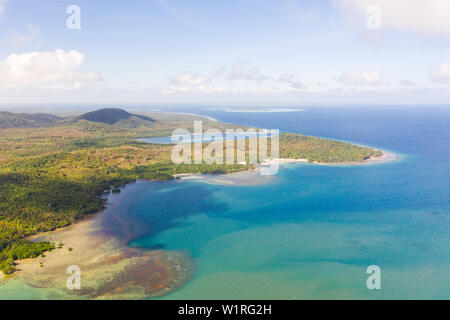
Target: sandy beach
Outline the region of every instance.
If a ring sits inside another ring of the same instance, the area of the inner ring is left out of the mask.
[[[365,161],[365,163],[382,163],[389,162],[397,160],[397,156],[393,153],[388,152],[383,150],[379,150],[384,154],[382,156],[378,157],[373,157]]]

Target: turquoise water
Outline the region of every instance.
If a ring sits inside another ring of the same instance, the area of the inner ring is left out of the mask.
[[[210,185],[193,181],[171,182],[150,187],[144,183],[132,185],[122,195],[128,212],[134,212],[149,224],[165,224],[165,228],[134,240],[130,245],[188,251],[198,264],[194,279],[183,288],[164,298],[173,299],[219,298],[261,298],[274,299],[333,298],[387,299],[450,298],[449,211],[449,109],[426,109],[412,108],[406,113],[400,109],[372,109],[368,110],[322,109],[302,113],[276,114],[228,115],[216,112],[206,114],[222,120],[268,128],[302,132],[370,145],[397,153],[399,160],[392,163],[362,166],[319,166],[307,164],[293,164],[280,171],[275,182],[269,185],[237,187]],[[366,288],[366,267],[374,264],[381,268],[382,289],[373,291]]]
[[[420,299],[450,299],[449,215],[450,167],[450,110],[441,108],[379,109],[320,108],[303,112],[262,114],[230,113],[214,111],[205,114],[225,121],[341,139],[369,145],[397,153],[399,160],[391,163],[359,166],[323,166],[307,164],[289,164],[279,172],[273,183],[259,186],[219,186],[197,181],[139,182],[128,185],[122,192],[108,199],[113,205],[108,209],[139,222],[142,230],[139,236],[130,242],[131,246],[186,251],[196,263],[194,278],[182,288],[163,299],[204,299],[221,298],[244,299]],[[381,290],[368,290],[366,286],[366,267],[377,264],[381,269]],[[45,290],[25,290],[28,298],[45,298],[52,294]],[[8,296],[9,286],[0,287],[0,299]]]
[[[390,202],[389,190],[376,188],[384,183],[386,176],[380,173],[385,170],[373,167],[342,168],[294,165],[281,171],[276,183],[266,186],[244,187],[230,187],[206,185],[199,182],[172,182],[149,192],[145,182],[132,185],[123,195],[125,200],[121,205],[132,211],[134,207],[154,208],[152,213],[139,209],[134,212],[150,224],[155,223],[155,209],[163,202],[178,198],[169,208],[162,208],[156,219],[166,221],[166,230],[136,239],[130,245],[188,251],[197,262],[196,277],[181,290],[167,297],[181,299],[204,298],[372,298],[429,298],[448,297],[448,272],[449,268],[448,249],[448,215],[442,211],[396,209]],[[382,272],[382,291],[375,292],[366,289],[366,267],[373,264],[380,265]],[[379,201],[387,203],[382,210],[376,208]],[[388,167],[402,166],[399,162]]]

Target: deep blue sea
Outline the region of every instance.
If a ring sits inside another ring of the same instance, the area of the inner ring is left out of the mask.
[[[372,165],[346,166],[327,166],[308,164],[290,164],[280,170],[273,183],[256,186],[226,186],[209,184],[199,181],[139,182],[131,184],[109,200],[117,204],[107,210],[117,210],[141,221],[148,231],[145,235],[131,241],[130,246],[186,251],[196,263],[194,277],[182,289],[162,298],[169,299],[363,299],[450,299],[450,107],[315,107],[298,112],[263,113],[253,112],[230,112],[217,110],[186,108],[171,111],[196,112],[227,122],[344,140],[394,152],[399,159],[395,162]],[[375,264],[381,268],[381,290],[368,290],[366,268]]]

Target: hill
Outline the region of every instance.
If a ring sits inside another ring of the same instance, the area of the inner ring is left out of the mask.
[[[106,108],[98,110],[92,112],[86,113],[78,117],[76,120],[85,120],[93,122],[99,122],[108,124],[113,125],[119,122],[129,120],[136,122],[140,122],[139,120],[143,121],[154,122],[155,120],[149,117],[141,115],[132,114],[124,110],[116,108]]]
[[[16,128],[25,127],[33,127],[48,126],[59,122],[62,118],[53,115],[42,113],[27,114],[23,113],[15,113],[3,111],[0,111],[0,129]]]

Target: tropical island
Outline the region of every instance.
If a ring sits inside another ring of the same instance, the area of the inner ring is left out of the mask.
[[[136,139],[141,138],[168,136],[177,128],[193,129],[194,120],[202,120],[204,129],[216,128],[222,130],[237,126],[210,120],[201,116],[155,112],[144,115],[133,114],[121,109],[103,109],[73,117],[63,117],[46,114],[19,114],[0,111],[0,269],[5,275],[15,273],[17,260],[42,256],[48,251],[61,249],[63,244],[50,241],[29,241],[30,236],[68,226],[79,219],[102,210],[106,201],[104,195],[113,192],[120,192],[120,188],[131,182],[141,179],[150,180],[171,180],[178,174],[194,173],[205,174],[224,174],[252,169],[254,165],[240,164],[173,164],[170,158],[172,146],[163,144],[148,144]],[[280,146],[280,159],[297,159],[317,163],[361,163],[367,160],[383,156],[381,151],[344,142],[290,133],[284,133],[279,136]]]

